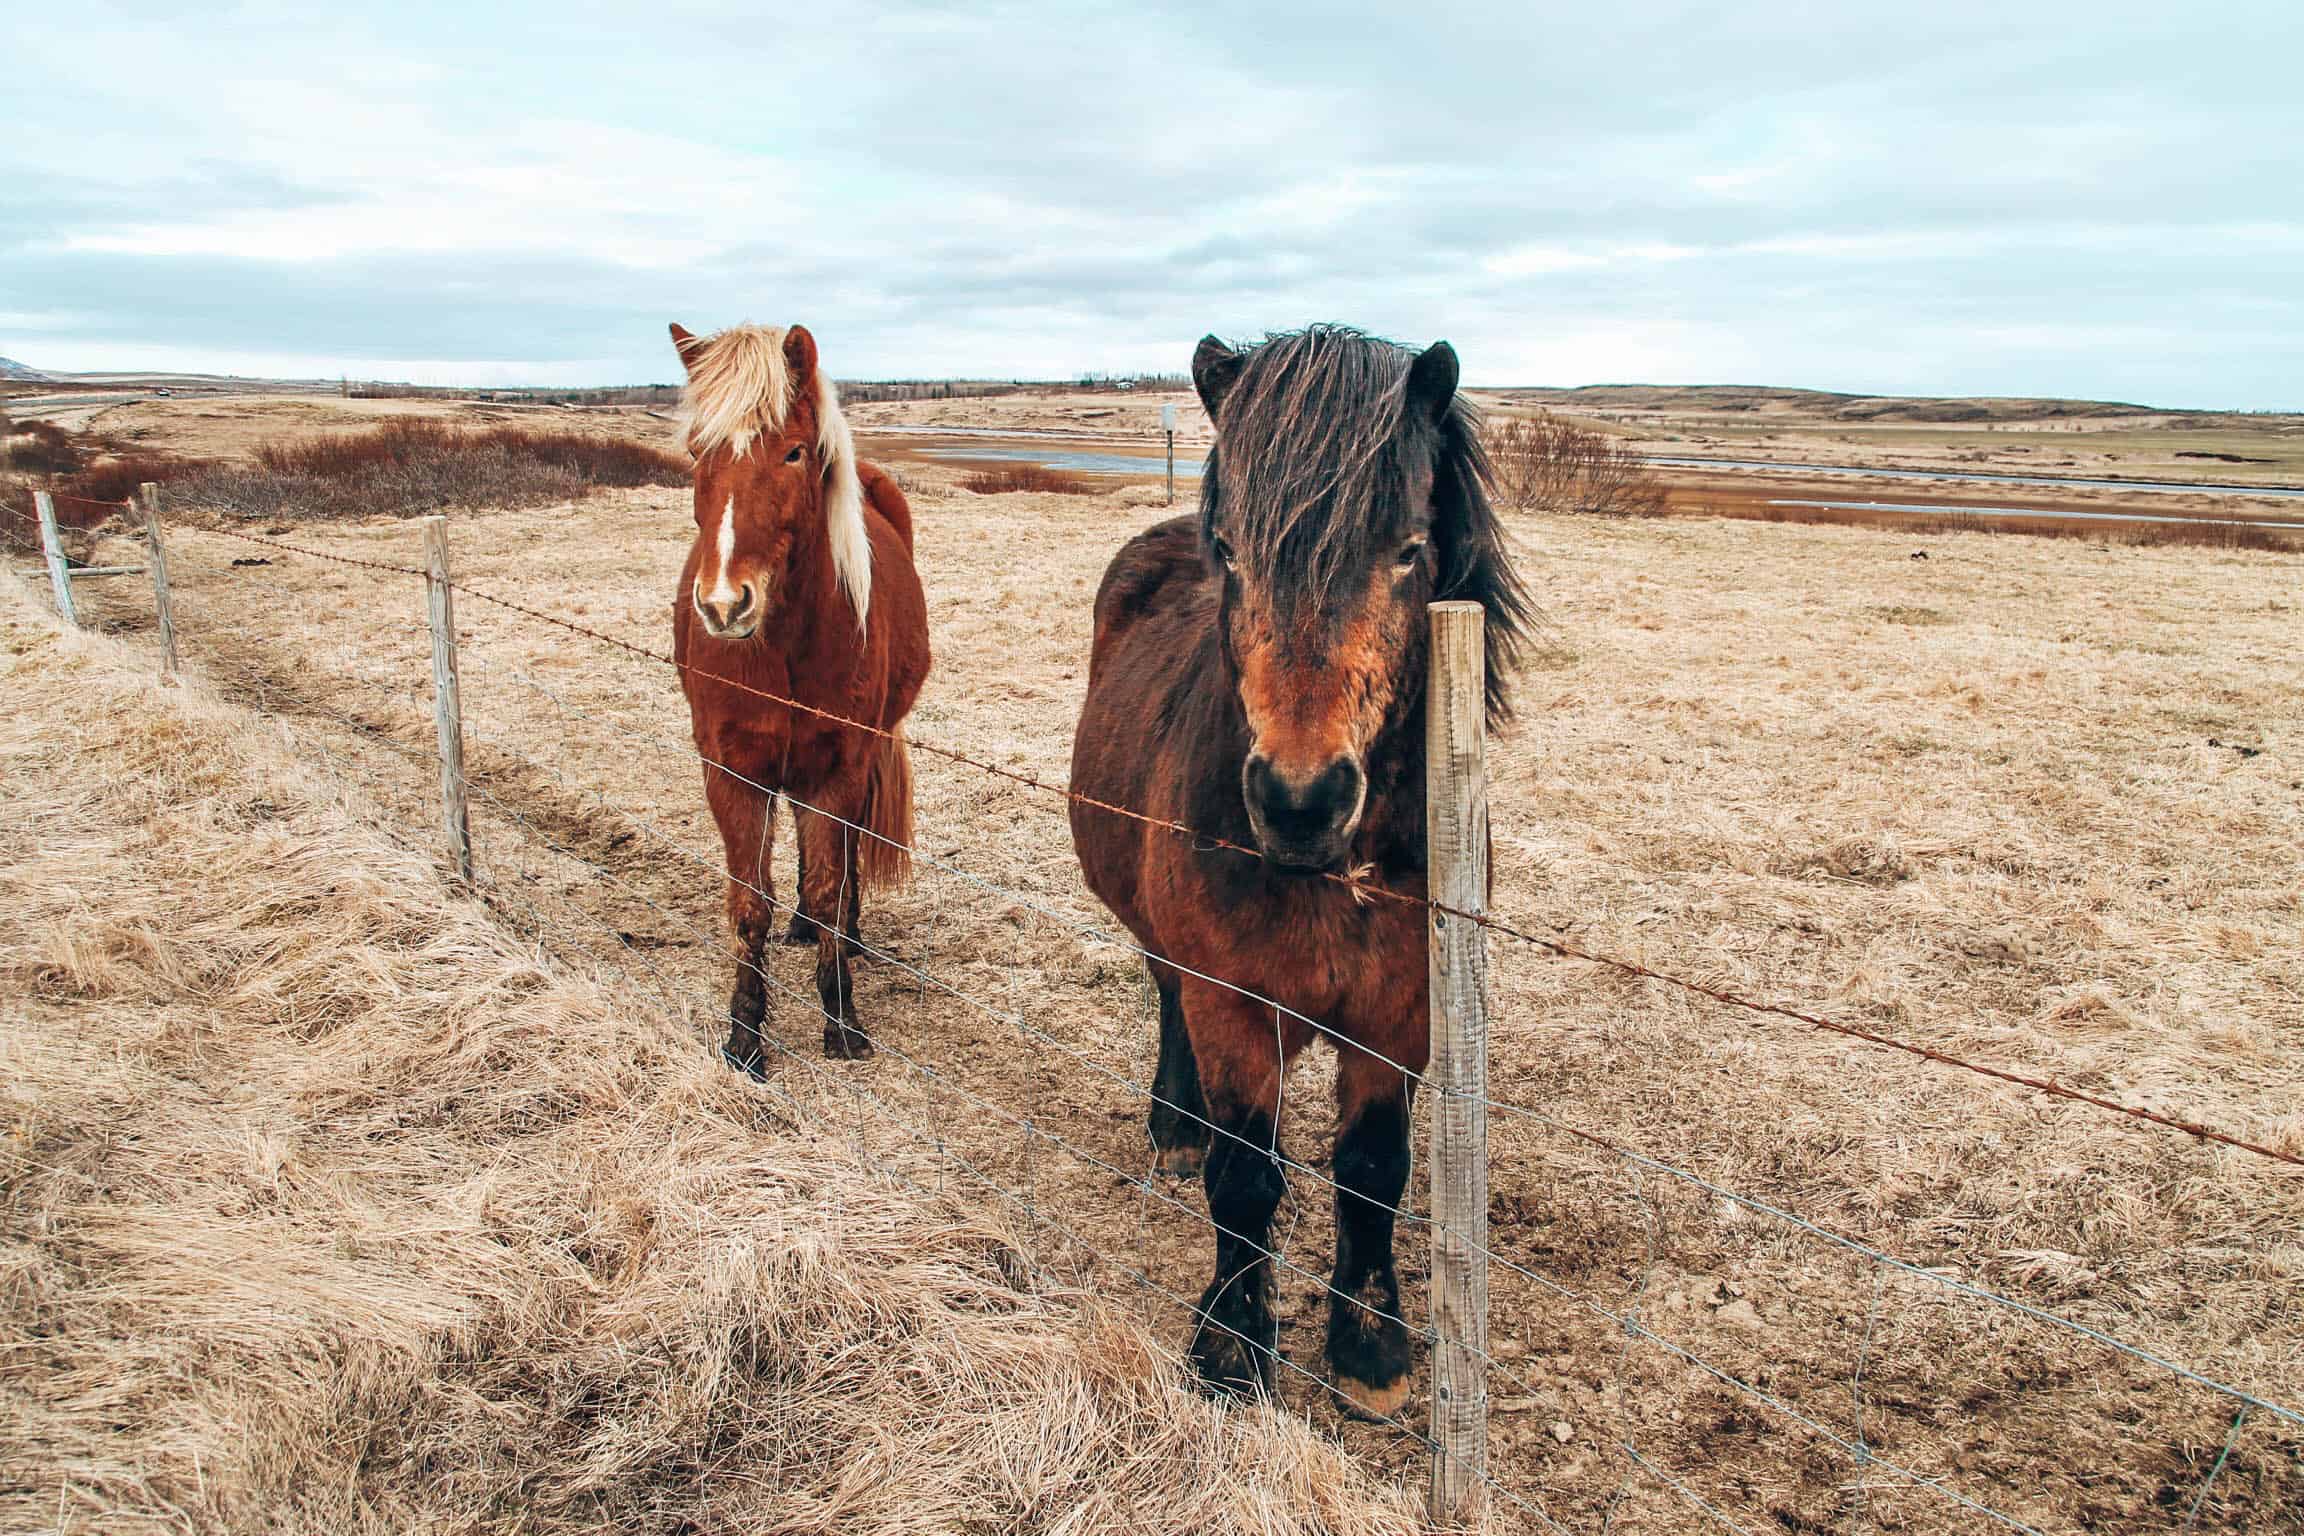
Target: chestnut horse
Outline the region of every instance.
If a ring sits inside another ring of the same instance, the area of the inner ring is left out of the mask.
[[[793,804],[800,855],[799,898],[785,942],[815,945],[825,1055],[856,1059],[873,1051],[854,1014],[849,954],[856,945],[862,887],[896,884],[909,872],[911,773],[901,727],[930,667],[925,601],[912,556],[913,526],[907,501],[886,473],[859,462],[834,389],[807,329],[739,326],[700,340],[675,323],[670,332],[687,372],[688,447],[693,455],[696,534],[673,606],[674,649],[728,871],[726,901],[737,966],[725,1058],[756,1076],[764,1076],[765,948],[774,916],[770,857],[777,792]]]
[[[1200,1300],[1191,1352],[1206,1381],[1238,1392],[1269,1389],[1277,1356],[1269,1236],[1285,1183],[1278,1138],[1283,1077],[1317,1026],[1337,1042],[1336,1249],[1325,1344],[1334,1387],[1352,1412],[1390,1417],[1405,1400],[1413,1345],[1401,1318],[1392,1227],[1409,1176],[1411,1080],[1429,1058],[1425,908],[1363,897],[1326,874],[1346,872],[1413,897],[1425,897],[1426,603],[1456,597],[1485,605],[1490,719],[1501,719],[1529,610],[1491,509],[1474,411],[1457,397],[1458,359],[1444,341],[1417,355],[1344,327],[1318,326],[1236,352],[1211,335],[1198,345],[1192,374],[1216,430],[1197,516],[1164,521],[1122,547],[1098,590],[1088,690],[1073,755],[1073,790],[1261,852],[1250,856],[1074,801],[1070,818],[1086,881],[1146,950],[1160,1005],[1160,1056],[1149,1126],[1158,1167],[1174,1175],[1202,1169],[1215,1236],[1215,1274]]]

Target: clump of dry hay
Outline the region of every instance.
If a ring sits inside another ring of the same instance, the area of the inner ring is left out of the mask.
[[[700,1035],[599,976],[572,975],[437,882],[429,857],[394,846],[248,716],[192,688],[162,690],[132,673],[110,642],[65,634],[0,581],[0,763],[0,1021],[8,1120],[0,1192],[0,1525],[14,1530],[1408,1532],[1421,1522],[1299,1420],[1203,1403],[1136,1326],[1075,1296],[1019,1290],[1011,1239],[995,1224],[902,1193],[777,1115],[769,1096],[710,1064]]]

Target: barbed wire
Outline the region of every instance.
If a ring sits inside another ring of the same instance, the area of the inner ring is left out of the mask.
[[[653,750],[727,777],[764,796],[780,797],[849,831],[907,853],[918,862],[1057,924],[1094,943],[1122,950],[1147,963],[1164,964],[1296,1020],[1343,1050],[1355,1051],[1401,1074],[1427,1094],[1466,1097],[1422,1073],[1254,990],[1156,956],[1129,937],[1065,914],[1027,893],[985,878],[929,852],[812,804],[789,790],[778,791],[703,754],[688,742],[657,739],[613,717],[589,711],[518,667],[472,651],[459,654],[486,673],[508,679],[546,699],[563,715],[606,727]],[[1670,1177],[1902,1274],[2023,1315],[2043,1325],[2072,1332],[2135,1361],[2302,1426],[2304,1415],[2059,1314],[1906,1260],[1605,1136],[1509,1100],[1478,1095],[1481,1105],[1504,1116],[1524,1119],[1655,1173]],[[1355,1199],[1368,1199],[1311,1166],[1261,1142],[1251,1141],[1038,1029],[1015,1010],[1004,1011],[915,969],[893,954],[876,952],[881,960],[913,974],[923,984],[1062,1052],[1131,1095],[1162,1105],[1209,1132],[1277,1159],[1286,1172]],[[728,878],[786,913],[795,910],[768,891],[681,846],[653,823],[640,817],[640,830],[714,878]],[[506,756],[630,821],[633,813],[590,786],[578,786],[553,765],[498,745]],[[1469,1234],[1457,1233],[1475,1252],[1572,1301],[1588,1299],[1516,1264],[1510,1256],[1479,1245]],[[1393,1206],[1393,1214],[1422,1225],[1430,1219],[1411,1207]],[[1621,1327],[1626,1319],[1602,1310],[1602,1320]]]
[[[1940,1065],[2151,1124],[2287,1165],[2304,1167],[2304,1154],[2289,1153],[2192,1120],[2112,1099],[2035,1075],[1971,1060],[1927,1045],[1672,974],[1558,939],[1537,935],[1483,913],[1398,891],[1347,872],[1327,871],[1323,877],[1352,891],[1356,899],[1406,904],[1477,924],[1482,929],[1550,952],[1684,991],[1741,1011],[1780,1018]],[[1260,851],[1166,818],[1149,815],[944,746],[797,700],[677,659],[668,654],[453,580],[449,588],[467,597],[830,723],[888,740],[903,739],[909,747],[1098,810],[1192,839],[1196,850],[1225,852],[1261,859]],[[429,579],[421,568],[345,556],[219,527],[210,531],[310,557],[418,579]]]
[[[1519,1104],[1489,1096],[1480,1102],[1502,1115],[1524,1119],[1768,1217],[1890,1269],[2075,1334],[2136,1361],[2292,1423],[2304,1425],[2304,1414],[2213,1378],[2092,1327],[2006,1295],[1918,1265],[1639,1150]],[[884,953],[883,960],[912,972],[925,988],[930,986],[1065,1053],[1129,1093],[1166,1106],[1212,1134],[1226,1136],[1246,1148],[1277,1158],[1286,1172],[1360,1201],[1369,1198],[1266,1144],[1252,1142],[1081,1053],[1066,1042],[1037,1029],[1013,1010],[1005,1013]],[[1068,916],[1029,896],[813,805],[786,790],[782,797],[859,835],[902,848],[919,861],[1054,922],[1094,942],[1122,949],[1145,961],[1173,965],[1123,936]],[[1359,1051],[1437,1094],[1451,1092],[1407,1066],[1342,1035],[1318,1020],[1217,976],[1176,968],[1299,1021],[1341,1048]],[[1484,1257],[1623,1328],[1628,1321],[1464,1234],[1456,1234]],[[565,714],[574,713],[639,740],[646,737],[618,721],[580,709],[520,670],[468,652],[483,668],[505,674],[550,700]],[[731,777],[764,796],[778,793],[684,744],[652,743],[657,749]],[[647,832],[718,877],[733,879],[785,912],[794,910],[763,890],[681,848],[651,823],[641,823]],[[508,752],[527,767],[569,785],[565,775],[541,762]],[[1428,1225],[1428,1218],[1411,1208],[1394,1206],[1394,1215]],[[605,808],[614,809],[599,792],[585,790]],[[1672,1342],[1657,1335],[1655,1342],[1669,1348]],[[292,591],[278,583],[266,583],[283,592]]]
[[[72,503],[77,505],[126,511],[133,506],[133,498],[105,499],[83,497],[61,492],[52,491],[47,493],[54,502]]]

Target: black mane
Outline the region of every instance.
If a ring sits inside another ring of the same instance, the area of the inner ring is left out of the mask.
[[[1321,610],[1337,580],[1387,559],[1410,525],[1408,489],[1413,468],[1429,464],[1432,476],[1433,542],[1439,563],[1434,598],[1476,600],[1486,608],[1487,712],[1492,725],[1510,717],[1512,681],[1533,615],[1525,589],[1511,566],[1488,494],[1491,477],[1475,407],[1458,393],[1439,421],[1402,408],[1412,353],[1391,342],[1337,324],[1272,335],[1240,354],[1238,372],[1223,394],[1218,438],[1243,449],[1248,461],[1227,466],[1220,447],[1210,449],[1202,484],[1201,537],[1211,543],[1220,529],[1239,555],[1271,583],[1273,599],[1288,608]]]

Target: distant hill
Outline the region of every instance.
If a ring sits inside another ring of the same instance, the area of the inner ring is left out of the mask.
[[[48,382],[51,376],[4,356],[0,358],[0,379],[30,382]]]

